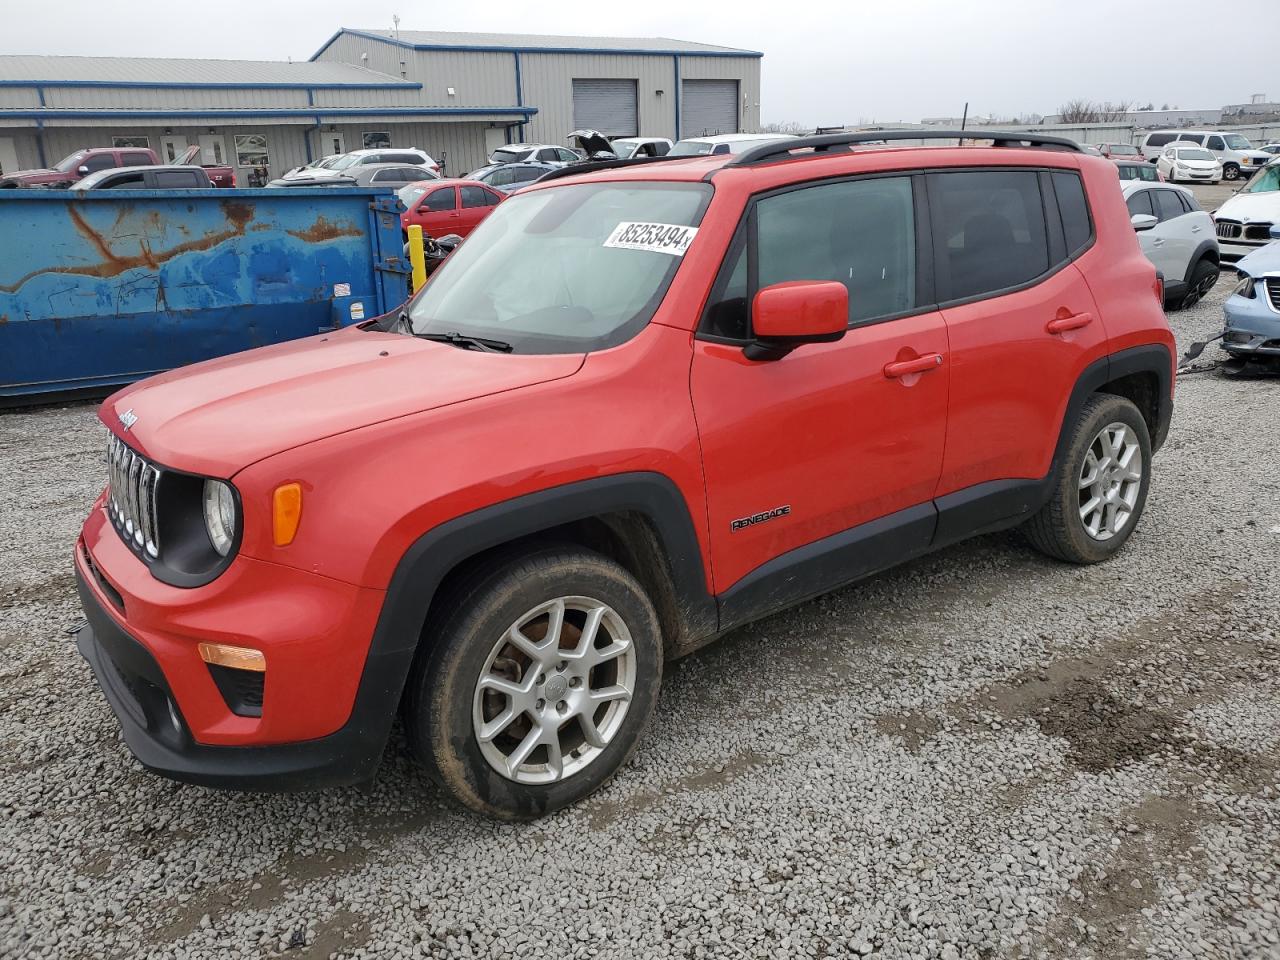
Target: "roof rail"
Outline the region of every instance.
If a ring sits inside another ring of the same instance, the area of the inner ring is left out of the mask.
[[[899,129],[821,135],[774,141],[750,148],[732,157],[725,167],[738,167],[755,165],[785,158],[794,150],[811,149],[818,154],[853,145],[906,140],[991,140],[997,146],[1027,146],[1083,152],[1075,141],[1062,137],[1015,131],[1004,131],[977,129],[957,130],[903,130]]]
[[[574,175],[641,164],[671,160],[690,159],[690,156],[673,156],[667,155],[652,157],[635,157],[622,159],[589,161],[578,163],[572,163],[565,167],[548,172],[534,182],[539,183]]]

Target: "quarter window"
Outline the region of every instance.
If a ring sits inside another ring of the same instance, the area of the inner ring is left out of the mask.
[[[1038,174],[1032,171],[983,171],[936,174],[931,176],[930,196],[941,269],[950,279],[944,286],[944,299],[957,300],[993,293],[1024,284],[1046,273],[1050,262]]]
[[[1052,177],[1065,237],[1068,257],[1073,257],[1088,244],[1092,234],[1089,212],[1080,177],[1073,173],[1053,172]]]

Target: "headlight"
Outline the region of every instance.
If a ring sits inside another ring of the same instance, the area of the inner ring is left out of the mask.
[[[203,511],[206,530],[214,548],[220,556],[226,557],[234,542],[236,527],[236,511],[235,498],[229,485],[219,480],[208,479],[204,481],[203,498]]]
[[[1241,273],[1240,278],[1231,293],[1251,300],[1255,294],[1254,288],[1255,282],[1255,278],[1242,274]]]

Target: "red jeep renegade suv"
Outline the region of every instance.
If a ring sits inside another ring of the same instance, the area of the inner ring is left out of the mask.
[[[415,755],[463,803],[498,818],[533,817],[584,797],[606,781],[634,749],[655,705],[664,662],[756,618],[972,535],[1022,525],[1034,547],[1071,563],[1099,563],[1120,550],[1138,523],[1171,413],[1174,353],[1155,271],[1137,243],[1112,165],[1055,138],[986,133],[993,146],[894,147],[920,131],[783,140],[733,156],[602,162],[561,170],[498,206],[400,313],[329,334],[199,364],[136,384],[105,402],[110,482],[85,523],[74,557],[87,624],[77,640],[142,764],[181,781],[254,789],[300,789],[372,778],[399,710]]]

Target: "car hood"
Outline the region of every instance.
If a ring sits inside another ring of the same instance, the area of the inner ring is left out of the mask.
[[[590,129],[579,129],[571,132],[565,139],[575,141],[580,148],[586,152],[589,157],[597,153],[613,153],[611,145],[607,137],[598,131]]]
[[[1225,218],[1248,222],[1280,222],[1280,191],[1270,191],[1262,193],[1248,194],[1239,193],[1229,198],[1214,214],[1215,218]]]
[[[1271,276],[1280,275],[1280,241],[1273,241],[1243,257],[1234,264],[1235,269],[1252,277]]]
[[[62,174],[52,169],[42,168],[19,170],[3,174],[2,179],[24,179],[37,177],[58,176],[72,176],[72,174]]]
[[[573,375],[580,369],[585,355],[515,355],[477,352],[397,334],[352,330],[266,347],[192,365],[139,382],[107,398],[99,412],[103,422],[160,464],[192,473],[227,478],[256,461],[291,448],[376,423]]]

